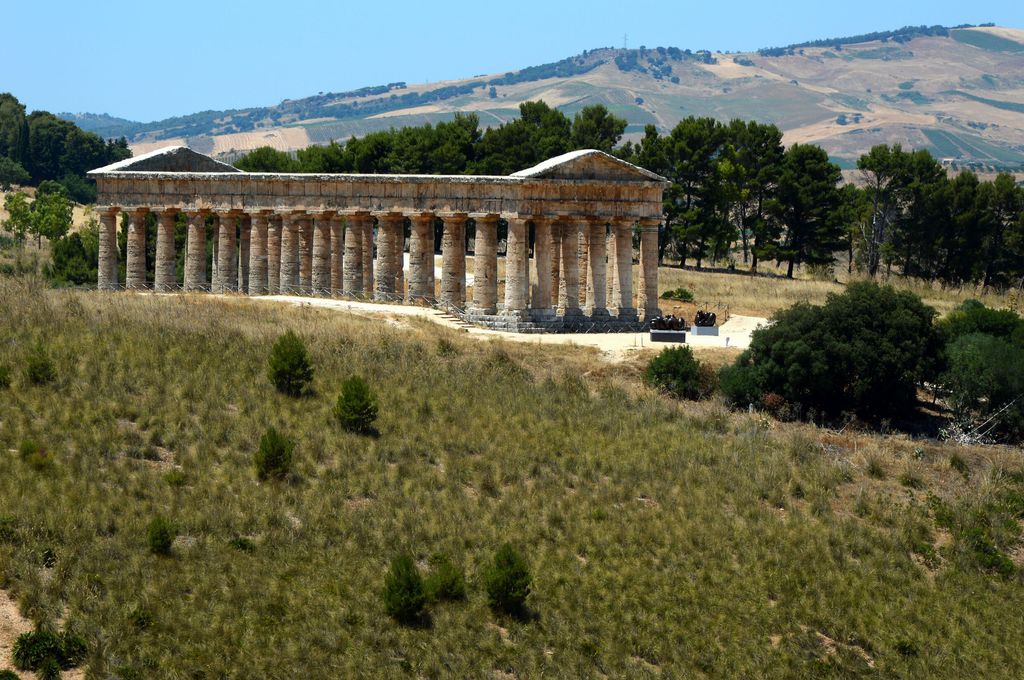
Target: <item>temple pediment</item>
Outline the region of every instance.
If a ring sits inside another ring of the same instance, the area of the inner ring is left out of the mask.
[[[112,172],[193,172],[216,173],[238,173],[242,171],[228,164],[215,160],[210,157],[192,150],[185,146],[169,146],[144,154],[127,159],[92,171],[96,174]]]
[[[564,180],[603,180],[621,182],[668,182],[662,176],[598,150],[589,149],[570,152],[547,160],[533,167],[513,173],[512,177]]]

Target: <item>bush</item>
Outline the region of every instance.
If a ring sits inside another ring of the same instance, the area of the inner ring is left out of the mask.
[[[528,566],[524,558],[517,553],[511,545],[506,543],[495,554],[494,563],[484,570],[483,579],[490,607],[495,611],[515,615],[521,615],[525,608],[525,602],[530,592],[531,578]]]
[[[411,555],[405,554],[393,559],[386,577],[383,594],[386,613],[400,623],[407,625],[419,623],[423,618],[427,601],[423,580]]]
[[[352,376],[344,382],[333,413],[346,431],[361,434],[368,434],[374,432],[373,424],[376,420],[378,413],[378,407],[376,399],[366,382],[358,376]]]
[[[700,363],[695,359],[690,348],[685,346],[666,348],[648,364],[645,374],[645,380],[650,384],[665,390],[676,398],[696,400],[707,397],[714,388],[714,381],[707,369],[702,370]]]
[[[0,365],[0,389],[6,389],[10,387],[11,383],[10,370],[8,366],[4,365]]]
[[[170,555],[173,543],[176,537],[176,530],[170,522],[161,516],[157,516],[149,524],[147,530],[147,542],[151,553],[158,555]]]
[[[42,472],[53,469],[55,463],[52,455],[36,442],[30,439],[21,440],[18,450],[19,458],[35,471]]]
[[[60,680],[60,667],[59,663],[55,658],[49,657],[38,667],[36,676],[38,680]]]
[[[257,473],[260,479],[264,480],[270,478],[283,478],[291,469],[294,445],[291,440],[277,431],[274,427],[269,427],[260,440],[259,448],[255,454],[254,461]]]
[[[1020,344],[1024,339],[1024,320],[1012,310],[998,310],[988,308],[976,300],[967,300],[936,323],[936,327],[943,342],[949,344],[964,336],[979,333],[1005,339]]]
[[[41,344],[37,344],[33,350],[26,359],[25,370],[25,374],[29,383],[35,385],[44,385],[53,382],[56,378],[56,372],[53,363],[45,349]]]
[[[18,670],[35,671],[42,671],[50,660],[54,663],[58,672],[79,666],[84,661],[87,651],[86,643],[79,637],[68,632],[58,633],[38,630],[20,635],[15,642],[12,653],[13,662]]]
[[[430,601],[451,601],[464,600],[466,596],[465,578],[462,569],[458,567],[445,555],[436,555],[431,558],[432,570],[425,582],[425,589]]]
[[[276,389],[283,394],[294,397],[302,396],[306,392],[313,377],[314,370],[310,362],[307,351],[301,339],[293,331],[288,331],[279,338],[273,346],[269,360],[269,376]]]
[[[940,380],[950,392],[950,402],[956,416],[962,420],[976,418],[982,420],[992,419],[992,431],[999,433],[1013,441],[1020,441],[1024,436],[1024,399],[1019,398],[1024,391],[1024,349],[1003,338],[973,332],[955,339],[946,349],[946,370]]]
[[[694,302],[694,297],[691,291],[684,287],[680,287],[673,290],[668,290],[661,294],[661,298],[664,299],[674,300],[682,302]]]
[[[899,416],[909,412],[916,403],[916,388],[938,354],[938,338],[932,324],[934,310],[924,305],[916,295],[868,282],[849,284],[843,295],[830,295],[823,307],[800,303],[776,314],[772,325],[754,332],[749,350],[740,355],[734,367],[722,373],[722,388],[730,402],[742,406],[769,392],[775,393],[805,413],[813,410],[829,417],[852,413],[863,419],[878,419]]]
[[[2,670],[0,673],[0,680],[20,680],[19,676],[11,670]]]

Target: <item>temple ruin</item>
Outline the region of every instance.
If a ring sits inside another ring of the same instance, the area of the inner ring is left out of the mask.
[[[574,151],[509,176],[247,173],[181,146],[162,149],[89,172],[98,185],[97,211],[100,219],[98,288],[103,289],[212,291],[217,293],[322,295],[439,305],[477,324],[519,331],[638,330],[657,314],[657,233],[662,214],[663,177],[596,150]],[[182,212],[188,218],[183,281],[176,278],[175,223]],[[146,280],[146,215],[154,212],[157,225],[154,281]],[[124,284],[118,279],[117,214],[127,215],[127,253]],[[498,221],[507,222],[503,281],[499,281]],[[467,295],[467,226],[473,227],[472,295]],[[442,223],[440,282],[435,280],[435,227]],[[634,299],[634,235],[639,232],[639,278]],[[207,226],[215,228],[212,263],[207,272]],[[402,266],[408,247],[408,271]]]

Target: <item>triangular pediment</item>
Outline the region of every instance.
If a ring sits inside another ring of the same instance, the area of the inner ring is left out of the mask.
[[[667,182],[664,177],[601,151],[590,149],[570,152],[547,160],[533,167],[513,173],[513,177],[568,180],[598,180],[632,182]]]
[[[100,174],[112,172],[187,172],[218,173],[237,173],[242,171],[232,166],[195,151],[185,146],[169,146],[94,170],[89,174]]]

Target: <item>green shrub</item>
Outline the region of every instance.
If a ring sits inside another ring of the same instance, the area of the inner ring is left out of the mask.
[[[961,474],[967,480],[970,476],[970,467],[966,460],[958,454],[955,453],[950,456],[949,463],[950,468]]]
[[[733,369],[722,373],[722,387],[731,402],[741,406],[754,401],[750,397],[774,392],[806,414],[816,412],[832,419],[849,413],[868,420],[897,417],[911,411],[916,403],[916,389],[938,356],[938,338],[932,325],[933,311],[914,294],[867,282],[851,283],[842,295],[831,294],[823,307],[800,303],[776,314],[772,325],[754,331],[750,347],[738,359]]]
[[[273,427],[269,427],[260,439],[259,447],[254,457],[254,461],[257,473],[260,479],[277,478],[282,478],[291,470],[294,444],[289,438],[280,433]]]
[[[37,680],[60,680],[60,663],[53,657],[48,657],[38,668],[36,674]]]
[[[228,542],[229,546],[240,552],[249,553],[254,553],[256,549],[256,544],[249,538],[239,536],[231,539]]]
[[[400,623],[407,625],[419,623],[423,619],[427,598],[423,580],[411,555],[405,554],[393,559],[386,577],[383,593],[384,606],[386,613]]]
[[[665,291],[661,296],[662,299],[674,300],[684,302],[694,302],[694,297],[691,291],[684,287],[678,287],[680,288]]]
[[[45,385],[53,382],[56,378],[56,373],[54,365],[45,348],[40,343],[30,352],[26,359],[25,368],[25,372],[26,378],[30,384],[37,385]]]
[[[17,638],[12,651],[12,658],[16,669],[30,671],[41,671],[47,662],[52,660],[56,665],[56,670],[75,668],[83,662],[87,653],[87,648],[83,639],[68,632],[58,633],[38,630],[32,632],[24,633]]]
[[[949,344],[964,336],[979,333],[1018,343],[1024,339],[1024,320],[1013,310],[999,310],[988,308],[976,300],[968,300],[936,322],[936,328],[943,342]]]
[[[1024,348],[1000,337],[978,333],[972,333],[956,338],[946,349],[946,369],[940,381],[950,392],[950,402],[956,416],[962,420],[978,419],[985,420],[992,419],[992,431],[1003,435],[1012,441],[1020,441],[1024,436],[1024,399],[1018,399],[1024,391]]]
[[[0,680],[20,680],[19,676],[11,670],[2,670],[0,673]]]
[[[303,342],[295,333],[289,330],[276,341],[272,349],[269,361],[269,376],[276,389],[283,394],[294,397],[302,396],[308,389],[309,384],[312,380],[314,371],[309,359],[307,351]]]
[[[343,382],[341,391],[334,410],[334,414],[344,429],[357,434],[369,434],[374,432],[374,424],[378,415],[378,407],[376,399],[366,382],[358,376],[353,376]]]
[[[660,354],[651,360],[645,371],[645,379],[649,384],[663,389],[676,398],[696,400],[707,397],[714,388],[714,382],[708,369],[702,370],[701,365],[694,357],[690,348],[685,346],[664,348]]]
[[[466,596],[466,590],[465,577],[462,569],[457,566],[445,555],[436,555],[431,558],[431,571],[425,581],[425,589],[430,601],[451,601],[464,600]]]
[[[55,465],[54,457],[39,444],[33,440],[29,439],[24,439],[19,445],[18,451],[20,459],[37,472],[45,472],[53,469]]]
[[[483,579],[490,607],[497,612],[519,615],[524,612],[526,599],[530,592],[531,578],[528,565],[524,558],[516,552],[512,546],[506,543],[496,553],[493,563],[486,568],[483,574]]]
[[[173,525],[167,520],[161,516],[157,516],[149,524],[147,530],[147,542],[151,553],[158,555],[170,555],[173,543],[176,537],[176,531]]]
[[[0,389],[6,389],[10,387],[11,381],[10,368],[5,365],[0,365]]]

